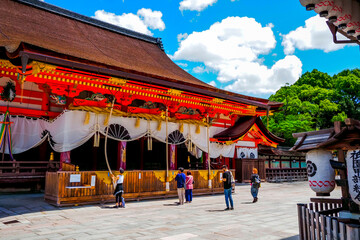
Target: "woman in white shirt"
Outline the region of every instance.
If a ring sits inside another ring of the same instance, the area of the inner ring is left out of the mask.
[[[113,179],[116,180],[116,187],[114,193],[114,194],[116,198],[116,205],[114,206],[115,208],[124,207],[122,201],[122,195],[124,191],[123,188],[124,174],[123,176],[124,170],[125,169],[120,168],[119,170],[120,174],[115,178],[113,175]]]

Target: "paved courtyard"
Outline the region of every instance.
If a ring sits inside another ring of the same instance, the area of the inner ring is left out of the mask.
[[[296,203],[306,203],[315,195],[308,186],[307,182],[295,182],[293,183],[262,183],[258,203],[252,205],[249,185],[240,185],[236,187],[236,193],[233,197],[235,204],[235,211],[222,211],[225,207],[223,195],[216,195],[197,197],[193,198],[193,203],[180,206],[173,205],[176,199],[168,199],[133,202],[128,202],[125,209],[112,209],[110,204],[102,206],[95,205],[59,208],[44,203],[42,194],[0,194],[0,239],[129,239],[159,239],[163,240],[204,239],[262,239],[266,240],[277,239],[291,240],[298,239],[298,232]],[[340,189],[335,189],[331,197],[340,197]]]

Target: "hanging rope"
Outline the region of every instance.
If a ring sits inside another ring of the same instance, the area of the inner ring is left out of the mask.
[[[110,167],[107,154],[107,143],[109,128],[109,127],[108,125],[106,132],[105,139],[104,150],[106,163],[109,171],[110,175],[114,175],[113,174]],[[112,102],[111,108],[109,116],[109,120],[108,122],[109,124],[112,114],[115,101],[115,95],[114,98]],[[113,181],[113,186],[115,189],[116,185],[116,183],[115,185]]]

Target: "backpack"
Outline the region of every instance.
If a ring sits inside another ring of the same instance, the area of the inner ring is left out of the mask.
[[[259,189],[261,186],[261,180],[259,176],[256,176],[255,178],[255,182],[258,186]]]

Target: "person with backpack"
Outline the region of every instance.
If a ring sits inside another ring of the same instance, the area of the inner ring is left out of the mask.
[[[250,179],[251,183],[251,193],[253,197],[253,203],[256,203],[258,200],[258,192],[261,185],[261,180],[258,174],[258,170],[255,168],[253,168],[253,174],[252,174]]]
[[[112,175],[113,180],[116,181],[116,187],[114,193],[114,194],[116,198],[116,205],[113,207],[116,208],[120,208],[118,207],[124,208],[125,206],[125,202],[122,196],[124,192],[123,186],[124,178],[124,169],[122,168],[119,169],[120,174],[115,177],[116,176]]]
[[[179,200],[179,205],[183,205],[184,204],[185,192],[185,183],[186,177],[184,173],[184,168],[180,167],[177,175],[175,178],[175,179],[177,182],[177,189]]]
[[[224,191],[226,207],[225,211],[230,210],[234,210],[234,208],[232,196],[232,175],[227,166],[225,165],[223,165],[222,170],[223,170],[222,179],[224,186]],[[230,201],[230,205],[229,207],[229,203]]]

